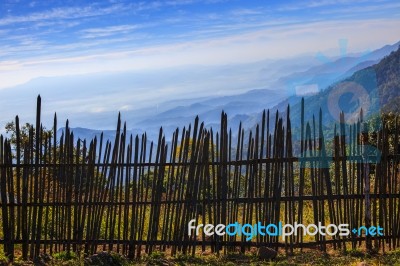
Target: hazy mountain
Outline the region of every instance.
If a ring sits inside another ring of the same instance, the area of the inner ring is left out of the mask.
[[[243,72],[247,72],[249,76],[257,76],[258,82],[264,80],[269,89],[257,89],[237,94],[222,96],[198,96],[191,98],[190,93],[181,99],[171,100],[166,97],[163,102],[157,103],[155,107],[146,107],[135,109],[121,108],[122,119],[127,122],[131,132],[136,134],[146,131],[150,139],[156,139],[161,125],[169,138],[176,127],[182,127],[192,123],[197,114],[208,127],[219,127],[220,114],[222,110],[228,113],[229,125],[233,127],[233,134],[241,120],[245,126],[251,127],[259,120],[261,110],[268,108],[284,110],[289,102],[293,106],[308,93],[307,86],[311,86],[315,89],[311,93],[317,93],[316,97],[320,97],[328,92],[323,89],[346,76],[351,76],[358,70],[369,66],[375,63],[384,56],[395,50],[399,43],[383,47],[368,54],[354,55],[329,61],[323,64],[317,64],[314,57],[308,70],[305,66],[306,59],[299,60],[297,66],[290,66],[290,60],[282,62],[262,61],[247,65],[241,65],[242,69],[238,66],[229,66],[210,68],[198,68],[182,80],[188,82],[195,77],[202,77],[222,75],[227,75],[236,81],[232,76],[243,77]],[[116,94],[123,98],[126,92],[128,99],[135,98],[135,93],[131,94],[123,89],[123,84],[135,81],[138,85],[140,80],[152,79],[147,75],[131,77],[125,73],[115,73],[110,76],[93,75],[92,80],[96,82],[100,88],[98,95],[93,96],[93,92],[84,91],[79,94],[88,97],[93,97],[97,100],[107,101],[107,95]],[[100,112],[86,113],[77,113],[71,117],[70,121],[77,119],[87,127],[100,128],[95,124],[107,124],[110,129],[116,125],[117,112],[104,110]],[[68,87],[75,91],[83,84],[89,86],[90,80],[83,83],[76,81],[69,81],[66,77],[63,83],[59,84],[56,79],[49,83],[44,91],[49,93],[51,101],[58,93],[69,95],[65,101],[72,100],[74,93],[68,92]],[[162,71],[161,79],[152,81],[154,86],[168,80],[180,79],[177,75],[172,71]],[[87,129],[80,127],[75,134],[81,138],[99,135],[100,131]],[[59,101],[52,101],[51,106],[47,106],[47,110],[57,110],[56,103]],[[262,77],[267,73],[279,78],[271,82],[271,78]],[[57,87],[61,88],[57,92],[49,89]],[[112,84],[111,80],[116,78],[120,81]],[[277,70],[270,70],[274,62]],[[104,93],[104,98],[95,98]],[[29,87],[22,86],[22,92]],[[112,137],[112,130],[106,134]],[[218,69],[217,74],[210,74]],[[111,99],[108,104],[114,105]],[[297,71],[301,69],[307,69],[304,71]],[[290,70],[285,72],[285,67]],[[86,122],[86,117],[91,120]],[[292,64],[297,60],[291,60]],[[110,86],[115,89],[109,90]],[[285,77],[283,73],[289,74]],[[0,91],[0,93],[11,93]]]
[[[97,73],[56,77],[46,77],[33,79],[27,83],[10,88],[0,90],[0,103],[2,114],[0,118],[0,127],[4,127],[5,123],[11,120],[18,114],[23,121],[31,122],[35,120],[36,98],[39,93],[42,97],[42,121],[49,127],[52,123],[54,112],[57,112],[60,122],[69,119],[71,126],[99,129],[114,129],[118,112],[121,111],[123,120],[128,121],[129,127],[135,127],[138,122],[179,106],[187,106],[203,100],[214,98],[220,98],[222,104],[226,98],[221,96],[242,94],[252,88],[260,88],[264,87],[285,74],[303,69],[307,64],[316,65],[322,63],[311,56],[278,60],[265,60],[253,63],[209,66],[196,65],[164,69],[118,72]],[[278,71],[278,69],[286,69],[286,72]]]
[[[285,88],[290,91],[289,95],[302,95],[308,92],[301,90],[304,85],[312,85],[315,89],[314,93],[321,91],[335,82],[352,75],[354,72],[377,63],[385,56],[396,50],[400,46],[400,41],[392,45],[387,45],[371,52],[367,52],[357,55],[353,55],[339,58],[330,62],[328,59],[320,59],[328,61],[324,64],[311,67],[305,71],[301,72],[297,72],[284,77],[280,78],[275,86],[279,88]]]
[[[244,125],[251,125],[255,121],[254,116],[259,117],[259,111],[276,106],[274,109],[284,110],[288,104],[294,105],[299,102],[302,97],[307,96],[307,91],[302,91],[302,87],[312,86],[317,89],[311,93],[314,94],[323,93],[324,89],[345,77],[348,77],[358,70],[372,65],[397,48],[400,42],[393,45],[387,45],[374,51],[356,56],[345,57],[336,59],[321,65],[314,66],[305,71],[293,73],[279,79],[271,85],[271,89],[266,89],[252,90],[248,92],[236,95],[216,97],[199,101],[193,104],[177,107],[140,121],[137,125],[148,132],[155,131],[161,126],[172,129],[178,126],[182,127],[193,121],[194,117],[198,114],[202,121],[205,121],[207,126],[217,126],[219,122],[221,110],[228,114],[230,126],[234,128],[239,124],[238,117],[242,117]]]
[[[304,97],[305,113],[305,122],[312,122],[314,116],[318,124],[318,117],[320,109],[322,110],[322,118],[324,130],[332,135],[334,125],[339,122],[339,115],[340,111],[344,111],[346,123],[351,124],[359,119],[359,111],[362,106],[365,120],[382,112],[400,112],[400,49],[392,52],[378,63],[355,72],[350,76],[340,81],[333,84],[326,89],[315,95]],[[278,109],[282,116],[286,116],[286,106],[290,103],[292,130],[295,139],[299,139],[299,129],[301,118],[301,96],[294,96],[270,109],[273,116]],[[255,125],[258,121],[249,128],[254,129]],[[260,113],[255,116],[260,117]]]

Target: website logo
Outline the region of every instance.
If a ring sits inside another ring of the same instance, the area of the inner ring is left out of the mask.
[[[283,242],[288,236],[301,234],[314,236],[316,234],[333,236],[338,234],[340,236],[348,236],[352,233],[357,236],[383,236],[383,228],[379,226],[369,226],[371,227],[361,226],[350,230],[350,224],[341,224],[337,225],[333,224],[323,225],[318,221],[318,225],[314,224],[305,225],[296,223],[292,224],[284,224],[280,222],[277,224],[263,224],[262,222],[258,222],[255,224],[241,224],[238,222],[227,224],[229,225],[221,224],[214,225],[212,224],[200,224],[196,225],[196,219],[191,219],[188,224],[188,234],[190,237],[193,233],[197,236],[201,234],[201,230],[206,236],[212,236],[215,234],[219,236],[227,235],[230,236],[246,236],[246,241],[250,241],[254,237],[258,235],[265,236],[265,235],[274,236],[280,236]]]

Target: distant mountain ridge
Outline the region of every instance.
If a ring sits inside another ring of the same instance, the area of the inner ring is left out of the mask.
[[[313,117],[318,118],[319,111],[322,110],[322,119],[324,128],[331,127],[338,123],[338,113],[343,110],[347,119],[353,114],[358,116],[358,112],[362,106],[367,106],[364,109],[364,119],[383,113],[393,112],[399,114],[400,112],[400,45],[397,50],[392,52],[377,63],[357,71],[350,76],[340,81],[333,84],[326,89],[315,95],[306,97],[298,96],[293,96],[270,109],[272,114],[279,110],[281,116],[285,117],[288,104],[291,111],[290,116],[293,129],[300,127],[300,121],[301,99],[304,98],[305,114],[305,122],[313,122]],[[368,104],[360,105],[367,94]],[[332,105],[337,105],[336,113],[332,113]],[[333,132],[333,127],[329,130]],[[251,128],[255,127],[254,123]],[[260,112],[257,116],[261,116]]]
[[[338,59],[319,66],[315,66],[305,71],[294,73],[275,82],[276,89],[262,89],[252,90],[238,95],[224,96],[201,99],[198,101],[193,101],[188,105],[180,105],[163,111],[138,122],[134,124],[134,128],[129,131],[137,133],[146,131],[150,139],[156,139],[158,133],[158,129],[162,126],[167,135],[171,133],[178,127],[182,127],[192,123],[197,114],[207,127],[218,127],[221,110],[227,112],[229,125],[235,131],[240,122],[246,127],[250,128],[257,123],[261,116],[259,111],[269,108],[272,110],[285,110],[288,103],[292,106],[292,110],[299,110],[297,107],[302,97],[306,98],[307,113],[312,114],[322,106],[327,105],[321,99],[326,98],[331,89],[332,85],[339,81],[352,76],[366,68],[368,68],[377,63],[385,56],[396,50],[400,42],[393,45],[387,45],[366,55],[347,57]],[[296,95],[296,87],[308,84],[315,84],[319,91],[316,95],[310,96],[300,95]],[[81,129],[79,131],[82,136],[91,134],[89,129]],[[294,111],[293,116],[298,115],[298,111]],[[285,101],[281,96],[286,94]],[[129,123],[129,112],[126,116]],[[285,90],[283,94],[281,90]]]
[[[239,122],[237,116],[245,119],[243,123],[249,125],[255,120],[254,116],[258,114],[260,110],[279,105],[280,102],[295,104],[299,97],[296,95],[298,86],[312,84],[321,92],[331,84],[351,75],[358,70],[372,65],[378,62],[386,55],[395,50],[400,44],[400,42],[392,45],[387,45],[374,51],[356,56],[343,57],[321,65],[312,67],[306,71],[293,73],[276,81],[269,89],[264,89],[252,90],[242,94],[237,95],[216,97],[209,99],[199,101],[187,106],[181,106],[170,109],[164,112],[143,120],[136,124],[141,128],[145,128],[147,132],[155,130],[161,126],[172,131],[175,127],[186,125],[192,122],[195,116],[199,115],[200,119],[205,122],[207,126],[213,126],[218,125],[221,111],[225,111],[228,115],[229,119],[229,124],[234,128],[238,126]],[[300,98],[304,96],[299,94]]]

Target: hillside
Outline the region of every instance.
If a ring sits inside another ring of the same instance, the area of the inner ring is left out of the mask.
[[[324,128],[328,130],[336,123],[338,123],[338,112],[343,111],[348,122],[355,121],[350,119],[351,114],[357,119],[359,110],[362,106],[366,118],[381,112],[400,112],[400,48],[386,56],[378,63],[355,72],[355,73],[339,82],[333,84],[322,91],[312,96],[304,97],[305,103],[305,121],[312,121],[313,117],[318,115],[320,109],[322,109]],[[291,107],[291,121],[294,128],[299,127],[301,119],[301,96],[292,96],[271,109],[273,114],[278,109],[284,116],[288,103]]]
[[[392,52],[389,56],[385,57],[381,62],[373,67],[377,75],[377,80],[379,88],[379,92],[381,99],[382,110],[385,112],[393,112],[400,113],[400,48],[396,52]]]
[[[205,122],[206,126],[218,127],[221,111],[225,111],[228,115],[228,123],[235,133],[240,121],[247,127],[251,127],[261,117],[259,114],[261,110],[276,106],[278,107],[274,109],[285,110],[288,103],[293,106],[299,102],[303,96],[307,96],[306,92],[299,90],[302,86],[305,88],[310,85],[319,91],[320,96],[326,93],[324,89],[330,85],[335,83],[354,74],[355,72],[378,63],[383,57],[388,55],[399,47],[400,41],[395,44],[388,45],[368,53],[347,56],[337,58],[316,66],[310,66],[302,71],[290,73],[280,78],[270,85],[265,89],[261,89],[251,90],[245,93],[236,95],[215,97],[176,107],[147,118],[137,123],[135,127],[145,130],[151,135],[151,132],[158,132],[158,127],[163,126],[168,131],[172,131],[178,126],[182,127],[192,122],[195,116],[199,115],[200,119]],[[366,81],[367,84],[371,84],[371,81]],[[287,99],[279,104],[282,99]],[[316,105],[317,111],[320,105]],[[319,104],[319,100],[314,103]]]
[[[168,139],[176,128],[186,126],[193,121],[197,114],[207,127],[218,128],[221,110],[228,113],[228,124],[233,130],[234,136],[240,122],[247,128],[252,128],[261,118],[260,112],[264,109],[270,108],[273,114],[276,110],[285,111],[288,103],[292,108],[292,123],[299,125],[300,121],[300,101],[303,96],[306,101],[306,119],[311,120],[313,114],[317,114],[321,106],[325,116],[323,120],[330,123],[335,120],[329,113],[327,102],[330,92],[343,77],[350,77],[344,80],[351,81],[353,78],[355,83],[370,85],[380,83],[390,84],[382,79],[383,70],[377,70],[379,78],[372,74],[368,76],[367,71],[376,71],[372,68],[385,56],[396,50],[400,43],[388,45],[365,55],[354,55],[337,59],[318,66],[313,66],[302,72],[295,72],[277,80],[274,84],[264,89],[251,90],[237,95],[221,96],[206,98],[188,99],[181,101],[160,103],[160,108],[156,114],[146,116],[147,110],[138,110],[122,111],[123,120],[127,120],[128,128],[134,132],[147,132],[149,139],[157,139],[158,131],[161,125],[163,127]],[[295,87],[312,84],[320,91],[316,95],[308,96],[298,91]],[[351,98],[347,99],[347,105],[345,97],[341,101],[341,108],[347,112],[351,112],[355,105],[351,103]],[[91,129],[79,128],[79,138],[94,134]],[[390,97],[394,102],[385,101],[385,106],[395,105],[394,97]],[[140,116],[147,117],[141,120]],[[111,119],[102,118],[103,121]],[[114,114],[113,119],[109,124],[113,124]],[[387,88],[385,94],[388,94]]]

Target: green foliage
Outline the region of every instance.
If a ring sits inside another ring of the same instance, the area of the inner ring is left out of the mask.
[[[383,107],[383,112],[391,112],[400,113],[400,104],[399,106],[400,98],[399,92],[400,88],[400,49],[396,50],[398,51],[393,52],[388,56],[382,59],[380,63],[374,66],[376,72],[380,95],[381,99],[381,103]]]
[[[301,252],[298,251],[289,256],[283,253],[279,254],[277,258],[271,261],[260,261],[255,253],[251,252],[245,254],[229,253],[225,255],[209,254],[204,255],[196,254],[195,256],[179,254],[175,257],[168,257],[162,252],[156,251],[140,260],[130,261],[123,256],[113,252],[110,253],[104,252],[86,258],[83,263],[82,258],[72,257],[64,252],[53,254],[54,259],[48,265],[58,266],[59,265],[69,265],[73,266],[82,265],[94,265],[98,266],[105,265],[120,265],[124,266],[135,265],[213,265],[217,266],[246,265],[278,265],[282,266],[307,265],[348,265],[352,266],[363,265],[380,265],[400,266],[400,250],[396,250],[381,254],[369,255],[360,249],[353,249],[346,251],[329,251],[329,254],[316,250],[305,250]],[[31,262],[21,261],[17,259],[12,265],[36,265]],[[7,265],[8,259],[0,252],[0,265]]]
[[[178,265],[186,265],[188,264],[199,265],[204,263],[204,260],[201,258],[197,256],[193,256],[185,254],[178,254],[174,260]]]
[[[99,253],[91,256],[85,259],[84,265],[91,266],[91,265],[102,266],[102,265],[107,266],[120,266],[129,265],[129,263],[127,259],[123,256],[117,253],[113,252],[109,253],[105,252],[101,252]]]
[[[126,257],[123,256],[117,253],[113,252],[111,252],[111,257],[112,255],[113,260],[121,265],[128,265],[129,263]]]
[[[384,255],[386,256],[382,256],[382,264],[385,265],[385,264],[388,265],[400,266],[400,250],[394,250],[396,251],[391,251],[386,254]]]
[[[165,258],[165,254],[163,252],[157,251],[152,252],[149,256],[149,259],[157,260],[159,259],[163,259]]]
[[[5,255],[3,251],[0,251],[0,265],[7,265],[9,261],[8,257]]]
[[[32,124],[26,123],[24,125],[20,126],[20,142],[21,158],[23,157],[25,146],[29,145],[29,142],[32,140],[34,144],[36,140],[36,131]],[[14,121],[13,121],[6,123],[5,128],[6,134],[10,135],[9,139],[10,143],[14,149],[16,148],[17,144],[17,132],[16,125]],[[49,138],[53,136],[54,131],[52,130],[47,130],[44,126],[43,128],[43,138]],[[31,136],[31,140],[30,141],[30,136]],[[14,153],[14,157],[16,156]]]
[[[145,259],[147,265],[169,265],[169,263],[165,256],[164,252],[154,251],[147,257]]]
[[[53,254],[53,258],[57,260],[66,261],[72,260],[76,260],[78,258],[77,254],[71,251],[61,251],[61,252]]]

